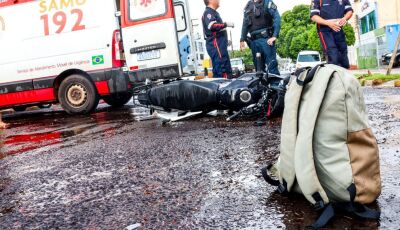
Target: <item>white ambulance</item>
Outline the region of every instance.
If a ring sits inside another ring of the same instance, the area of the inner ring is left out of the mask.
[[[193,73],[197,64],[193,53],[192,26],[188,9],[187,0],[21,0],[0,0],[0,109],[11,108],[23,110],[30,106],[59,103],[70,114],[86,114],[96,109],[100,99],[113,106],[122,106],[131,99],[133,85],[148,79],[152,80],[174,78]]]

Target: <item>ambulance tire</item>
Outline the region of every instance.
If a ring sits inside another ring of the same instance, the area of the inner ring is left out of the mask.
[[[113,107],[118,108],[122,107],[129,102],[132,98],[132,93],[128,93],[129,92],[125,93],[121,93],[117,95],[115,95],[105,96],[103,99],[107,104]]]
[[[67,113],[72,115],[79,114],[88,114],[94,111],[97,107],[99,103],[99,96],[97,92],[96,88],[93,82],[86,77],[79,74],[75,74],[68,77],[61,82],[58,92],[58,98],[60,103],[63,108]]]

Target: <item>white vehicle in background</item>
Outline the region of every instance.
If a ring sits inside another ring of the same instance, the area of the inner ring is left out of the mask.
[[[234,58],[230,60],[231,62],[232,69],[237,69],[241,72],[245,72],[245,64],[243,58]]]
[[[314,67],[322,63],[321,57],[319,52],[315,51],[301,51],[298,55],[296,66],[297,69],[307,67]]]
[[[113,106],[122,106],[131,99],[133,86],[148,79],[153,80],[179,77],[194,73],[197,65],[194,53],[191,21],[188,8],[188,0],[42,0],[0,0],[0,109],[13,108],[18,111],[22,111],[28,107],[59,103],[70,114],[86,114],[96,109],[100,99]]]

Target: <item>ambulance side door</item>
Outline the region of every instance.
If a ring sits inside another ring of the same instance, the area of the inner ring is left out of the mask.
[[[176,23],[178,33],[179,47],[180,54],[182,67],[184,74],[188,74],[188,75],[196,73],[197,61],[195,55],[195,46],[193,38],[192,23],[190,16],[190,13],[188,7],[188,2],[185,0],[175,0],[174,3]]]
[[[123,41],[127,66],[129,68],[131,81],[140,82],[147,79],[152,80],[175,78],[182,75],[182,68],[179,51],[177,32],[174,9],[173,0],[121,0],[121,22]]]

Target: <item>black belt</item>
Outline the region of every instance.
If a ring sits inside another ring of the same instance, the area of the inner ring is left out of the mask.
[[[266,39],[267,37],[260,34],[256,34],[258,35],[252,35],[251,38],[254,42],[254,40],[262,39]]]
[[[260,38],[266,39],[271,37],[270,32],[267,28],[266,30],[265,30],[258,32],[254,33],[250,33],[251,35],[251,39],[253,40],[262,39]]]

